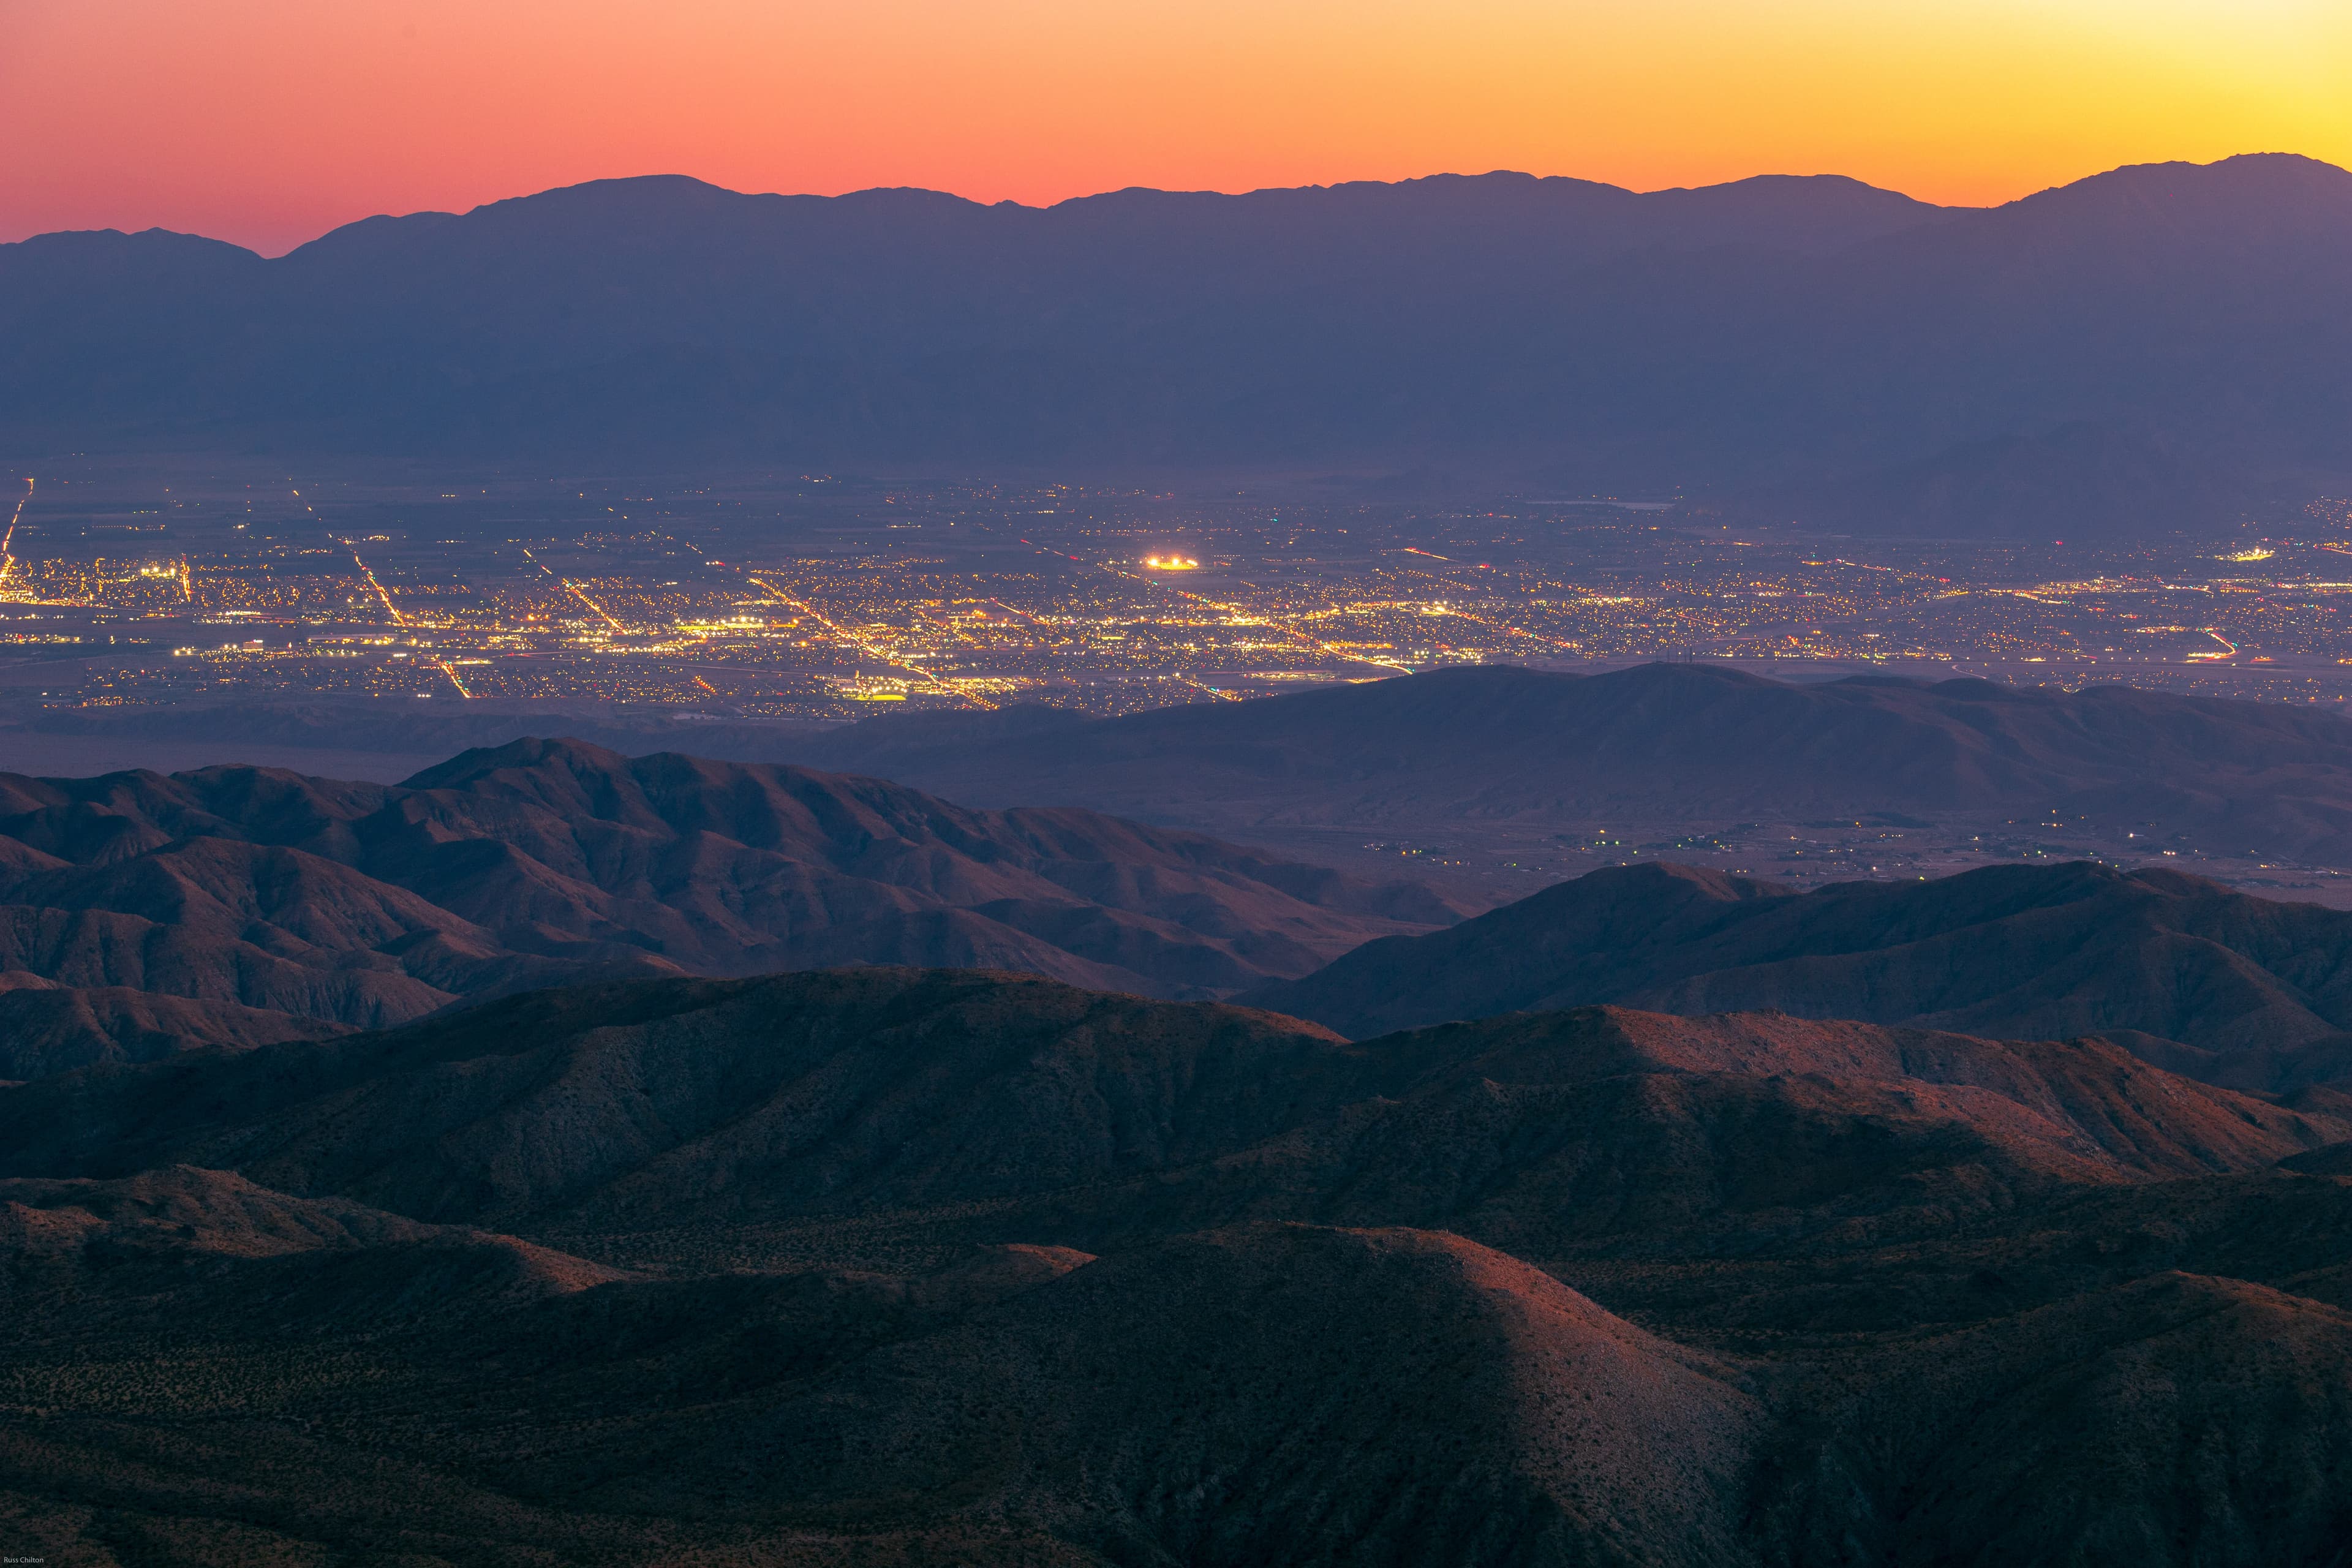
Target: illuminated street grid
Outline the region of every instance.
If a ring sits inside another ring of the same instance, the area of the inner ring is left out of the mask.
[[[181,471],[78,459],[25,465],[0,505],[0,657],[21,667],[6,689],[44,708],[153,706],[296,697],[539,704],[658,704],[750,719],[836,720],[868,715],[881,703],[970,709],[1036,701],[1103,713],[1255,696],[1474,661],[1584,668],[1662,658],[1718,661],[1801,679],[1868,668],[2076,686],[2099,681],[2295,700],[2340,701],[2352,690],[2352,504],[2321,501],[2291,526],[2134,546],[1928,544],[1753,533],[1596,499],[1505,497],[1456,505],[1362,500],[1303,483],[1179,496],[1110,486],[919,484],[792,474],[711,480]]]

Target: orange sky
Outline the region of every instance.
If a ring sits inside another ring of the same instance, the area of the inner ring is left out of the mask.
[[[55,228],[166,226],[277,250],[372,212],[450,209],[607,174],[683,172],[738,189],[822,192],[903,184],[1034,203],[1129,184],[1226,189],[1511,168],[1653,188],[1771,172],[1842,172],[1936,201],[1992,203],[2126,163],[2284,150],[2352,165],[2352,3],[2343,0],[0,0],[0,240]]]

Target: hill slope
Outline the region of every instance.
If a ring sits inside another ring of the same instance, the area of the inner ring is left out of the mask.
[[[2180,1079],[2098,1042],[2025,1044],[1765,1014],[1693,1019],[1607,1008],[1493,1019],[1350,1045],[1292,1020],[1231,1007],[1093,994],[1031,977],[872,970],[745,980],[669,979],[514,997],[387,1034],[110,1064],[0,1091],[0,1494],[17,1538],[59,1561],[184,1563],[364,1557],[600,1565],[643,1559],[650,1537],[678,1560],[1002,1564],[1133,1563],[1769,1564],[1847,1558],[2174,1565],[2332,1563],[2352,1497],[2352,1180],[2339,1176],[2352,1125]]]
[[[289,1020],[375,1027],[423,1016],[453,1001],[608,973],[733,973],[873,962],[997,965],[1144,994],[1205,995],[1307,969],[1369,936],[1450,921],[1454,908],[1410,883],[1374,886],[1205,839],[1066,809],[974,812],[879,781],[660,754],[634,760],[574,743],[528,741],[466,753],[397,787],[338,783],[265,769],[220,767],[167,778],[143,772],[75,782],[0,775],[0,968],[89,993],[142,992],[205,1005],[175,1008],[193,1041],[286,1037]],[[47,1046],[19,1045],[14,1076],[167,1048],[158,1028],[94,1022],[87,1003],[46,1023]]]
[[[1307,978],[1264,987],[1244,999],[1363,1037],[1454,1018],[1608,1001],[1690,1015],[1756,1007],[1979,1033],[2052,1037],[2103,1033],[2176,1071],[2242,1088],[2289,1089],[2352,1074],[2352,915],[2314,905],[2269,902],[2179,873],[2077,864],[1992,868],[1932,881],[1842,883],[1803,893],[1767,881],[1666,864],[1601,869],[1428,938],[1377,941]]]
[[[1738,1237],[1933,1226],[2026,1193],[2258,1167],[2350,1134],[2352,1125],[2179,1079],[2099,1041],[2033,1046],[1760,1014],[1691,1022],[1609,1008],[1520,1016],[1388,1037],[1356,1047],[1297,1020],[1243,1009],[1141,1001],[1004,975],[872,968],[748,981],[672,981],[530,994],[390,1033],[96,1068],[21,1087],[0,1098],[0,1170],[110,1178],[174,1163],[228,1169],[295,1194],[341,1196],[432,1221],[585,1233],[680,1224],[736,1226],[984,1206],[1058,1228],[1055,1240],[1091,1247],[1146,1230],[1264,1218],[1445,1226],[1540,1258],[1595,1248],[1738,1246]]]

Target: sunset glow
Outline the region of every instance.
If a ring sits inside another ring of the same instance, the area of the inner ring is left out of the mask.
[[[2261,0],[2226,8],[2166,0],[1926,0],[1906,6],[1811,0],[1767,6],[1706,0],[1661,6],[1479,0],[1465,5],[1146,0],[1117,8],[1069,0],[877,0],[856,7],[730,0],[506,0],[491,5],[447,0],[226,0],[197,7],[159,0],[10,0],[0,25],[0,240],[67,227],[165,226],[280,251],[338,224],[377,212],[457,208],[593,177],[687,173],[737,189],[827,193],[898,184],[1034,204],[1131,184],[1223,190],[1511,168],[1655,188],[1767,173],[1843,173],[1943,203],[1993,203],[2121,163],[2283,149],[2352,163],[2352,11],[2326,0]]]

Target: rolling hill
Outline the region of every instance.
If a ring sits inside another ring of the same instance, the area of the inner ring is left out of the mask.
[[[342,783],[266,769],[223,767],[168,777],[141,772],[76,781],[0,775],[0,972],[15,976],[0,1005],[23,1021],[5,1077],[169,1049],[170,1038],[234,1044],[404,1022],[467,998],[612,974],[747,973],[859,963],[995,965],[1150,994],[1209,995],[1312,966],[1368,937],[1450,921],[1456,909],[1412,884],[1377,886],[1209,840],[1066,809],[976,813],[880,781],[660,755],[633,760],[577,744],[529,741],[465,753],[397,787]]]
[[[2350,1121],[2195,1083],[2094,1041],[2032,1043],[1759,1013],[1692,1019],[1607,1007],[1517,1016],[1361,1042],[1246,1008],[1092,994],[1033,976],[874,969],[728,980],[664,978],[514,996],[383,1034],[187,1052],[0,1088],[1,1496],[14,1537],[60,1561],[185,1563],[358,1556],[603,1564],[635,1558],[862,1563],[1369,1563],[1763,1564],[1836,1560],[2328,1564],[2352,1468]]]
[[[1687,1014],[1767,1007],[1798,1015],[2033,1037],[2103,1034],[2154,1062],[2210,1082],[2284,1091],[2352,1076],[2352,915],[2321,907],[2255,899],[2183,873],[2076,864],[1990,868],[1934,881],[1841,883],[1804,893],[1768,881],[1663,863],[1598,870],[1427,938],[1378,941],[1300,980],[1272,984],[1240,998],[1366,1037],[1439,1021],[1605,1002]]]
[[[986,1211],[992,1227],[1021,1213],[1089,1250],[1136,1234],[1268,1218],[1456,1229],[1534,1258],[1633,1248],[1738,1249],[1746,1237],[1894,1233],[2057,1189],[2252,1169],[2351,1135],[2352,1123],[2178,1079],[2102,1041],[2037,1045],[1762,1014],[1691,1021],[1611,1008],[1529,1015],[1386,1037],[1360,1046],[1278,1014],[1087,993],[1038,978],[878,967],[740,981],[669,980],[532,993],[395,1031],[85,1069],[14,1089],[0,1103],[0,1172],[110,1178],[174,1164],[226,1169],[300,1197],[340,1196],[427,1221],[565,1233],[824,1221],[859,1214]]]

